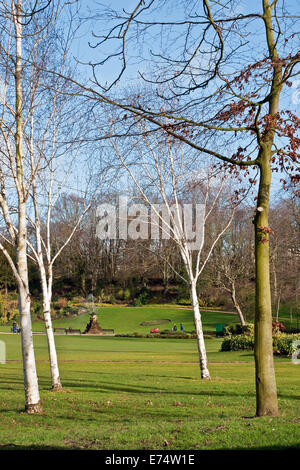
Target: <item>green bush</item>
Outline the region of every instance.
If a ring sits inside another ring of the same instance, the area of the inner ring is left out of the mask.
[[[131,292],[129,288],[128,288],[124,290],[124,300],[129,301],[131,298]]]
[[[102,288],[103,289],[99,289],[98,294],[98,300],[99,302],[108,303],[110,302],[111,295],[110,293],[106,293],[104,289]]]
[[[182,332],[179,332],[163,331],[159,333],[153,333],[149,335],[152,337],[158,338],[175,339],[196,339],[196,334],[193,334],[193,335]]]
[[[141,306],[147,304],[149,300],[149,295],[146,289],[147,288],[143,288],[139,296],[135,298],[133,302],[133,306]]]
[[[31,310],[34,316],[37,317],[43,317],[43,305],[41,301],[34,301],[31,306]]]
[[[274,354],[287,356],[291,356],[297,349],[294,343],[295,341],[300,340],[300,334],[289,335],[282,333],[277,334],[273,335],[273,348]],[[254,335],[247,335],[234,335],[225,337],[222,343],[221,347],[221,351],[229,351],[250,350],[254,349]]]
[[[74,303],[78,304],[78,303],[82,304],[86,299],[83,297],[78,295],[72,298],[73,302]]]
[[[65,316],[74,315],[78,314],[78,309],[76,307],[68,306],[67,304],[67,306],[63,308],[60,312],[61,313]]]
[[[135,333],[120,334],[122,333],[118,334],[115,334],[115,337],[119,337],[134,338],[145,338],[146,336],[140,333],[134,332]]]
[[[5,315],[4,301],[1,291],[0,293],[0,318],[4,319]]]
[[[177,300],[177,304],[180,305],[185,305],[189,306],[192,305],[192,300],[189,298],[180,298]]]
[[[233,351],[246,350],[250,350],[254,348],[254,336],[250,335],[234,335],[232,336],[227,336],[223,341],[221,347],[221,351]]]
[[[7,301],[7,297],[2,295],[1,291],[0,294],[0,318],[1,324],[5,324],[12,318],[11,311],[8,317],[7,316],[9,312],[8,312],[9,310]]]
[[[190,291],[189,287],[185,282],[184,284],[180,284],[176,290],[177,290],[177,297],[176,295],[177,304],[179,299],[189,299],[190,297]],[[174,291],[174,288],[173,289]]]
[[[289,334],[291,335],[283,334],[275,334],[277,335],[273,335],[273,349],[275,354],[287,356],[291,356],[298,348],[294,343],[295,341],[300,340],[300,334]]]
[[[19,317],[19,313],[18,309],[12,309],[5,313],[3,317],[0,317],[0,325],[6,325],[14,321],[18,321]],[[8,321],[7,315],[9,313],[9,319]]]
[[[254,335],[254,324],[250,323],[246,323],[243,327],[241,324],[233,324],[229,325],[224,328],[224,334],[225,336],[238,335]]]
[[[111,295],[109,300],[110,302],[110,304],[115,304],[116,303],[116,299],[114,295]]]
[[[146,287],[144,285],[141,290],[141,292],[139,296],[139,298],[142,304],[144,305],[148,303],[149,301],[149,293]]]
[[[139,297],[133,300],[133,306],[135,307],[139,307],[143,305]]]
[[[70,291],[72,292],[67,292],[65,295],[68,301],[72,301],[73,299],[76,295],[77,294],[76,291]]]
[[[212,297],[207,297],[205,301],[206,307],[211,307],[215,306],[215,299]]]
[[[123,289],[119,289],[116,293],[116,298],[119,300],[124,300],[124,291]]]

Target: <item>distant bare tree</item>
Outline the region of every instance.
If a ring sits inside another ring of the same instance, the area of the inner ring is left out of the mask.
[[[210,279],[214,285],[228,292],[230,295],[234,306],[237,311],[241,324],[245,326],[245,320],[241,304],[239,300],[239,295],[238,290],[249,277],[253,276],[254,270],[253,245],[254,242],[248,229],[249,221],[249,214],[251,211],[241,207],[236,213],[235,218],[231,226],[225,233],[212,254],[209,265]]]

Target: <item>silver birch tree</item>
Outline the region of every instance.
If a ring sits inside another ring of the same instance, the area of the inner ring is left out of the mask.
[[[232,222],[237,205],[230,200],[229,204],[230,208],[226,222],[214,234],[210,245],[204,252],[205,231],[210,216],[214,210],[225,186],[226,182],[225,175],[217,175],[218,187],[213,183],[217,172],[208,166],[199,173],[199,168],[196,174],[191,170],[193,166],[191,155],[187,156],[182,145],[178,146],[169,139],[164,143],[160,136],[150,138],[145,129],[140,133],[142,136],[129,144],[126,150],[123,144],[121,149],[117,139],[111,138],[111,144],[123,166],[138,189],[141,196],[156,218],[156,223],[151,217],[151,228],[157,230],[160,224],[162,233],[167,232],[173,242],[179,251],[187,274],[187,280],[177,272],[177,274],[188,284],[193,308],[194,323],[197,337],[197,342],[201,379],[210,379],[202,322],[197,292],[197,283],[200,276],[203,271],[216,244]],[[195,229],[201,231],[199,239],[196,247],[189,243],[187,230],[192,228],[182,224],[182,203],[183,189],[189,187],[190,183],[195,187],[201,187],[202,193],[202,215],[198,214],[200,223]],[[149,193],[151,187],[162,201],[166,212],[162,214]],[[148,221],[147,215],[143,216],[146,224]]]
[[[29,194],[38,169],[38,165],[33,169],[28,164],[27,153],[24,146],[25,128],[30,112],[31,102],[24,99],[25,93],[23,87],[27,72],[28,65],[36,48],[52,28],[55,21],[59,2],[51,2],[47,0],[35,3],[30,11],[26,11],[23,7],[22,0],[2,2],[0,10],[2,39],[1,46],[1,70],[3,74],[1,78],[1,107],[0,132],[2,142],[0,168],[0,184],[1,188],[0,205],[8,236],[1,234],[2,240],[8,241],[14,246],[16,254],[16,263],[1,242],[0,248],[11,268],[18,286],[21,336],[25,393],[25,410],[29,413],[38,413],[42,411],[39,392],[32,333],[32,327],[30,311],[31,299],[28,278],[28,235],[27,231],[28,201]],[[47,10],[51,3],[51,7],[42,22],[36,29],[29,29],[34,17]],[[26,57],[23,56],[24,44],[24,38],[26,42]]]

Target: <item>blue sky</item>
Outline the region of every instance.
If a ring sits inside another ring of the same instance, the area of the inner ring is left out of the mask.
[[[92,37],[92,31],[103,33],[107,27],[107,21],[101,21],[101,10],[104,6],[108,6],[120,11],[123,7],[127,11],[132,11],[137,4],[137,0],[126,1],[114,0],[102,0],[101,3],[95,0],[84,0],[81,5],[81,10],[83,15],[90,14],[95,15],[95,18],[88,21],[81,27],[78,39],[73,46],[73,53],[76,58],[84,62],[94,62],[99,60],[104,57],[106,52],[111,52],[111,49],[97,48],[94,49],[88,46],[90,41],[93,45],[98,40]],[[134,43],[129,43],[128,67],[118,85],[123,89],[129,85],[134,86],[139,83],[138,72],[140,70],[144,71],[145,65],[137,60],[138,50],[135,50]],[[287,88],[281,99],[281,106],[289,109],[296,114],[299,114],[300,99],[300,95],[297,95],[297,90],[300,89],[300,78],[299,81],[294,80],[294,88]],[[101,83],[109,83],[117,77],[120,69],[120,59],[114,59],[99,69]],[[251,2],[241,1],[236,1],[235,13],[246,13],[250,10],[253,12],[261,9],[261,0],[252,0]],[[166,5],[174,5],[168,12],[174,19],[181,18],[180,1],[170,0]],[[272,193],[276,194],[280,187],[281,173],[274,173],[272,188]],[[289,0],[287,3],[290,8],[300,12],[300,0]],[[86,76],[90,76],[91,67],[85,66],[81,66]],[[258,41],[257,47],[260,47],[259,37],[261,33],[256,24],[252,26],[256,29]],[[154,50],[161,45],[154,42],[150,45]],[[164,11],[161,14],[160,20],[165,20]],[[109,47],[114,46],[110,42]],[[148,54],[148,50],[143,52]]]

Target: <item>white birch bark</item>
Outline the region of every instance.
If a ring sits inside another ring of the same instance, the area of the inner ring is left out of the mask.
[[[35,359],[32,332],[32,328],[30,312],[30,296],[28,286],[27,252],[26,239],[26,228],[25,203],[19,203],[19,226],[18,235],[17,258],[17,268],[20,280],[18,287],[19,299],[19,307],[21,334],[21,339],[23,364],[25,395],[25,410],[29,413],[33,413],[40,412],[41,410]]]
[[[25,288],[19,288],[19,308],[20,316],[21,338],[24,377],[25,399],[25,410],[29,413],[34,413],[41,412],[39,389],[38,388],[38,381],[36,368],[32,334],[32,328],[30,312],[30,296]]]
[[[25,410],[30,413],[41,412],[39,391],[34,352],[30,311],[30,298],[28,280],[27,253],[26,202],[26,194],[24,181],[23,162],[23,151],[22,146],[23,132],[22,109],[22,20],[21,16],[22,6],[22,1],[18,0],[14,14],[14,20],[16,35],[16,57],[15,80],[16,104],[16,131],[15,135],[16,149],[16,184],[18,195],[18,219],[17,256],[17,268],[20,281],[18,286],[19,294],[19,306],[23,363],[25,395]]]
[[[52,293],[51,278],[49,281],[49,285],[47,285],[47,280],[45,270],[42,263],[39,267],[40,272],[42,289],[43,301],[43,312],[45,324],[47,339],[49,355],[50,365],[50,369],[52,384],[52,391],[57,391],[62,389],[62,386],[60,378],[57,355],[54,336],[52,324],[51,313],[51,303]]]
[[[43,311],[47,337],[49,355],[50,363],[50,368],[52,383],[52,391],[57,391],[62,389],[62,386],[60,378],[58,363],[55,343],[53,330],[50,310],[51,306],[51,302],[49,301],[48,297],[44,297],[43,304]]]
[[[194,319],[195,328],[197,336],[197,345],[198,349],[200,366],[201,378],[204,379],[210,379],[210,374],[208,368],[208,364],[205,344],[204,339],[202,323],[200,310],[199,309],[199,305],[196,288],[196,284],[193,280],[190,287],[193,307]]]

